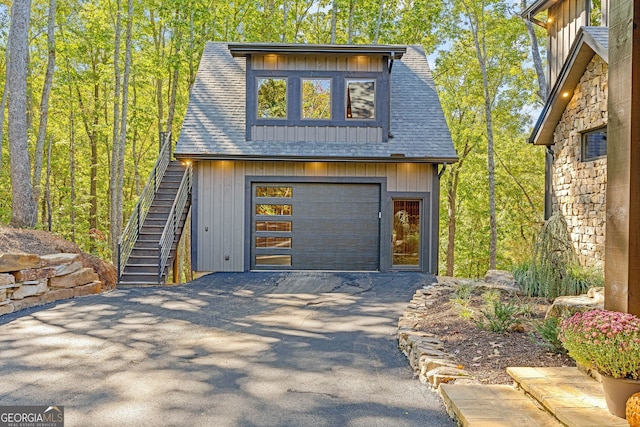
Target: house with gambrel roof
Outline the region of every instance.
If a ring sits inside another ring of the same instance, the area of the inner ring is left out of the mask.
[[[529,139],[531,144],[547,146],[545,216],[549,217],[552,212],[558,211],[564,216],[576,252],[582,264],[590,267],[603,268],[605,256],[607,164],[608,34],[608,1],[603,0],[599,6],[590,0],[539,0],[532,3],[522,14],[524,18],[544,27],[548,33],[547,60],[548,97]]]
[[[423,48],[416,46],[259,44],[253,43],[209,43],[205,46],[174,156],[193,165],[192,216],[192,270],[197,271],[301,270],[415,271],[438,272],[439,175],[447,164],[457,159]]]

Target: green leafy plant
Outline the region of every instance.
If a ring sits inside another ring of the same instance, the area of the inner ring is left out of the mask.
[[[558,354],[562,354],[566,353],[566,349],[563,346],[559,338],[560,328],[560,319],[556,317],[549,317],[542,322],[536,324],[536,332],[542,337],[544,345],[552,352]]]
[[[600,373],[611,377],[636,379],[640,379],[640,318],[631,314],[598,309],[576,314],[562,322],[559,338],[571,357],[579,364],[594,369]]]
[[[461,318],[469,320],[473,318],[474,312],[469,307],[471,301],[472,293],[472,286],[469,284],[461,284],[457,286],[451,299],[451,302],[456,305],[459,306],[460,310],[459,314]]]
[[[501,333],[509,331],[511,327],[520,323],[517,316],[520,314],[520,309],[514,301],[503,302],[499,299],[488,305],[488,308],[480,311],[486,319],[487,323],[480,321],[477,323],[479,327],[486,328],[492,332]]]

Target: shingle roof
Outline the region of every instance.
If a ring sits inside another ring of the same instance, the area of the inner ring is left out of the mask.
[[[221,158],[271,158],[345,160],[352,159],[379,161],[396,161],[398,154],[404,155],[404,160],[414,159],[419,161],[448,162],[456,161],[457,157],[435,88],[425,54],[420,46],[408,46],[403,58],[394,62],[391,78],[391,133],[395,136],[387,142],[372,143],[326,142],[320,143],[245,141],[245,110],[246,106],[245,81],[245,57],[231,57],[227,44],[209,42],[204,50],[175,152],[176,157]]]
[[[579,30],[565,62],[551,91],[529,138],[529,143],[544,145],[554,144],[553,136],[555,129],[561,118],[563,113],[571,98],[560,96],[564,93],[573,93],[588,64],[596,54],[608,63],[608,27],[596,26],[583,26]]]

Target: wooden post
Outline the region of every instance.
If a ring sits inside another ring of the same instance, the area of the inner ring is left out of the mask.
[[[607,211],[606,234],[605,288],[605,309],[640,314],[640,26],[640,0],[616,0],[610,2],[609,29],[608,132],[607,157]]]

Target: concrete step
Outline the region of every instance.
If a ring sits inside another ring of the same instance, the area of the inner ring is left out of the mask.
[[[597,427],[601,426],[620,427],[628,427],[629,423],[625,420],[610,414],[607,408],[601,383],[576,368],[568,367],[531,368],[527,367],[509,367],[507,372],[521,389],[537,401],[565,425],[569,427]]]
[[[561,423],[551,415],[541,408],[523,393],[511,385],[491,385],[469,384],[465,385],[441,384],[439,388],[449,415],[456,419],[459,425],[465,427],[487,427],[491,426],[510,427],[562,427]]]
[[[543,368],[511,367],[506,370],[514,380],[514,385],[441,384],[439,389],[450,415],[458,420],[459,425],[466,427],[481,427],[490,426],[513,427],[561,426],[574,427],[630,427],[626,420],[611,415],[607,409],[601,384],[576,368],[566,367]]]

